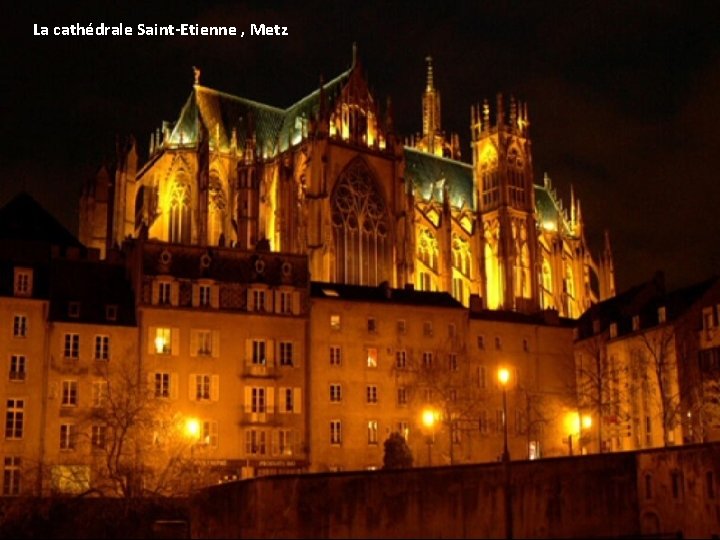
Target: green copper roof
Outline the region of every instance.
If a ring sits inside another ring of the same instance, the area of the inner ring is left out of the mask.
[[[410,148],[405,146],[405,176],[411,181],[418,199],[428,200],[432,198],[438,201],[443,201],[443,186],[447,185],[451,206],[474,208],[473,191],[473,177],[472,166],[469,164],[437,156]]]
[[[569,231],[569,225],[567,221],[565,213],[560,204],[553,190],[548,187],[539,185],[535,185],[535,207],[539,223],[552,223],[556,225],[558,229],[563,228]]]
[[[282,109],[201,86],[197,85],[184,105],[169,137],[170,145],[196,145],[198,140],[198,121],[200,117],[208,131],[211,145],[218,144],[223,150],[230,147],[233,129],[236,133],[238,147],[244,147],[250,125],[254,132],[257,148],[262,157],[271,157],[299,142],[302,138],[303,122],[297,120],[302,119],[309,121],[317,117],[320,105],[319,101],[320,93],[319,88],[286,109]],[[350,73],[349,69],[323,86],[328,103],[332,103],[339,94]]]

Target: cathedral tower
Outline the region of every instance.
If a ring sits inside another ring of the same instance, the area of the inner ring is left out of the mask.
[[[509,114],[506,118],[502,94],[497,95],[494,123],[491,122],[490,108],[486,100],[481,110],[477,105],[471,109],[473,180],[477,199],[478,221],[482,236],[482,248],[480,269],[483,279],[482,294],[489,309],[537,310],[538,300],[536,261],[537,255],[533,175],[530,140],[528,136],[529,123],[526,104],[511,99]]]

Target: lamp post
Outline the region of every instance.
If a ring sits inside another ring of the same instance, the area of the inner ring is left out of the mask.
[[[588,429],[592,428],[592,417],[589,415],[580,415],[579,412],[571,412],[566,415],[565,422],[566,430],[568,434],[567,439],[569,456],[573,456],[573,436],[577,434],[578,446],[581,456],[583,452],[582,443],[582,438],[583,428]]]
[[[431,448],[433,443],[434,433],[434,427],[439,415],[437,411],[427,406],[422,412],[421,420],[426,432],[426,438],[428,457],[428,466],[432,466]]]
[[[190,488],[191,492],[194,491],[195,485],[195,476],[196,472],[194,454],[195,446],[199,440],[201,429],[200,421],[196,418],[191,417],[186,419],[184,428],[185,434],[188,438],[190,442],[190,459],[192,467],[190,483]]]
[[[510,456],[508,446],[508,436],[507,413],[507,388],[510,378],[510,371],[506,368],[500,368],[498,371],[498,380],[502,389],[503,413],[503,446],[502,461],[506,462],[510,460]]]
[[[504,471],[504,492],[505,498],[504,502],[505,512],[505,531],[507,539],[513,539],[513,526],[512,505],[511,488],[510,465],[510,456],[508,446],[507,404],[507,387],[510,380],[510,371],[506,368],[500,368],[498,371],[498,381],[502,389],[503,413],[503,447],[502,460]]]

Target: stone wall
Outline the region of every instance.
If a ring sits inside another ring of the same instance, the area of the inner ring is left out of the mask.
[[[368,471],[265,477],[208,488],[191,501],[192,538],[490,538],[505,538],[505,470],[500,463],[387,471]],[[654,450],[517,462],[510,463],[512,533],[516,538],[581,537],[709,537],[720,534],[720,511],[718,481],[720,473],[720,444],[707,444]]]

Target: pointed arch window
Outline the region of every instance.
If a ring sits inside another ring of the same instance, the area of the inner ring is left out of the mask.
[[[336,280],[345,283],[367,285],[376,285],[383,281],[391,279],[389,224],[386,207],[376,182],[369,168],[364,161],[358,158],[351,163],[339,177],[332,197],[332,222],[335,242]]]
[[[208,235],[208,241],[209,245],[219,245],[221,236],[224,234],[224,225],[226,213],[226,200],[222,186],[219,179],[216,175],[211,174],[209,189]]]
[[[189,186],[185,183],[176,181],[173,185],[170,197],[169,242],[174,243],[189,244],[191,240],[191,211],[190,206],[191,202]]]

